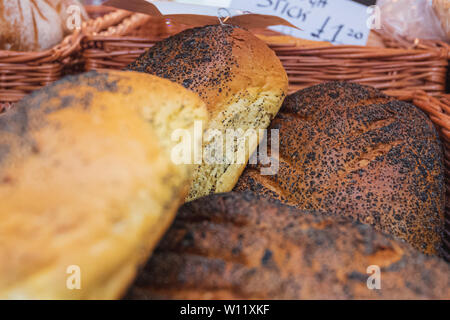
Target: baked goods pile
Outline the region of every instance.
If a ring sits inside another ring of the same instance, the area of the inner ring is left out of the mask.
[[[156,45],[128,67],[129,71],[90,73],[65,78],[28,96],[12,111],[0,117],[0,286],[0,298],[12,299],[19,298],[107,299],[114,298],[235,299],[281,299],[450,298],[450,266],[443,260],[444,206],[444,169],[441,143],[431,121],[415,106],[397,101],[368,86],[338,82],[317,85],[286,97],[288,81],[280,62],[266,44],[245,30],[226,25],[216,25],[187,30]],[[269,157],[279,168],[271,174],[261,174],[267,163],[259,161],[245,166],[251,155],[266,140],[259,130],[269,128]],[[191,151],[198,147],[214,160],[197,163],[191,154],[187,163],[174,161],[182,137],[192,137],[184,144]],[[368,290],[367,285],[367,268],[375,265],[381,269],[383,280],[383,290]],[[257,132],[256,137],[234,136],[238,143],[229,148],[223,137],[230,129]],[[68,289],[67,269],[78,266],[83,288]],[[199,123],[202,131],[220,133],[214,138],[196,135]],[[234,162],[243,149],[243,163]],[[280,137],[278,146],[271,138],[274,134]]]

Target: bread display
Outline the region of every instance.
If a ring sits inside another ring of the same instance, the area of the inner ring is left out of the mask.
[[[288,97],[269,129],[279,129],[279,157],[279,170],[272,175],[260,175],[261,164],[247,166],[236,187],[236,191],[248,190],[274,198],[301,209],[329,212],[354,219],[370,225],[376,229],[404,240],[420,251],[429,254],[438,254],[441,247],[444,222],[444,174],[442,149],[437,133],[432,123],[424,113],[414,106],[386,96],[376,89],[352,83],[330,82],[302,90]]]
[[[0,0],[0,265],[0,299],[164,299],[187,300],[450,299],[450,208],[448,200],[450,161],[450,95],[444,94],[448,47],[444,41],[402,38],[383,29],[373,30],[339,22],[340,17],[316,15],[336,9],[326,4],[315,15],[301,6],[286,4],[268,15],[237,8],[221,8],[215,16],[195,15],[196,7],[183,15],[184,5],[133,0],[114,0],[97,7],[91,0]],[[168,318],[237,315],[278,316],[278,303],[180,302],[162,311]],[[437,24],[431,4],[445,29],[449,1],[430,0],[422,3]],[[276,24],[283,33],[296,34],[295,28],[307,28],[305,35],[325,42],[296,38],[273,31]],[[373,25],[380,10],[349,3],[347,10],[372,12]],[[368,33],[375,35],[384,48],[371,48],[371,35],[365,47],[345,43],[365,43]],[[74,33],[74,25],[88,18],[81,3],[85,4],[91,19]],[[298,15],[294,25],[285,20],[286,16]],[[321,82],[334,79],[358,82]],[[307,15],[310,25],[301,26]]]
[[[186,204],[180,209],[174,224],[161,242],[136,282],[127,293],[127,299],[330,299],[450,299],[450,266],[438,258],[425,256],[408,245],[374,231],[371,227],[344,219],[295,209],[273,201],[269,201],[249,193],[230,193],[208,196]],[[369,290],[367,283],[372,272],[366,271],[373,266],[379,266],[381,273],[381,289]]]
[[[132,70],[149,73],[172,80],[197,93],[206,102],[210,117],[208,129],[225,133],[227,129],[241,130],[245,132],[250,129],[265,129],[277,113],[287,92],[288,81],[286,73],[275,54],[264,42],[245,30],[229,25],[213,25],[187,30],[158,43],[128,67]],[[244,162],[239,160],[236,150],[232,150],[233,160],[226,156],[226,151],[220,148],[226,144],[219,138],[204,139],[203,154],[215,154],[210,161],[203,160],[194,173],[194,181],[187,201],[212,193],[226,192],[231,190],[242,172],[249,157],[257,147],[258,139],[249,139],[243,135],[238,135],[238,146],[247,146]]]
[[[207,121],[207,108],[197,95],[170,81],[141,73],[112,71],[107,73],[90,72],[79,76],[67,77],[26,97],[11,111],[0,117],[0,258],[0,299],[104,299],[119,298],[134,279],[138,266],[147,259],[150,253],[171,222],[178,207],[184,200],[192,179],[192,167],[171,162],[170,151],[174,143],[168,134],[177,128],[193,131],[194,121]],[[75,290],[68,283],[73,270],[79,270],[80,286]]]
[[[40,51],[51,48],[63,40],[63,36],[73,31],[68,29],[68,23],[76,22],[76,19],[82,20],[87,19],[87,15],[81,3],[77,0],[0,0],[0,50],[25,51]],[[76,18],[72,17],[73,14],[79,15]],[[75,13],[74,6],[78,8]]]

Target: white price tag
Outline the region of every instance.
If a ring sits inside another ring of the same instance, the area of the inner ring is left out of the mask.
[[[293,36],[311,40],[328,41],[337,44],[366,45],[370,30],[368,26],[368,21],[370,18],[368,7],[350,0],[244,0],[231,0],[231,8],[256,13],[279,16],[302,29],[300,30],[284,26],[275,26],[270,28],[272,29]]]

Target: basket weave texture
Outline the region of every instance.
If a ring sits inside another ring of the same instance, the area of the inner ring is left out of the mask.
[[[138,57],[157,42],[167,37],[177,33],[188,27],[186,26],[174,25],[165,19],[161,18],[151,17],[147,15],[120,10],[111,9],[105,11],[106,14],[88,22],[83,25],[82,29],[85,36],[83,40],[83,55],[86,71],[95,70],[122,69]]]
[[[82,31],[77,29],[74,33],[64,38],[62,42],[50,49],[39,52],[18,52],[14,51],[0,50],[0,113],[4,109],[8,109],[13,103],[19,100],[24,96],[32,91],[44,86],[60,78],[63,74],[64,69],[69,66],[72,55],[78,51],[82,38]]]
[[[397,96],[403,94],[402,91],[422,90],[433,96],[445,93],[446,79],[448,63],[447,59],[450,55],[450,46],[444,44],[440,46],[420,43],[413,49],[406,48],[404,43],[397,42],[384,36],[384,42],[396,48],[375,48],[377,47],[315,45],[308,41],[279,43],[279,37],[272,37],[273,41],[268,37],[264,38],[280,58],[289,76],[291,92],[322,82],[332,80],[343,80],[357,82],[372,86]],[[85,49],[83,53],[86,70],[122,69],[155,43],[188,27],[186,26],[174,25],[162,19],[154,18],[138,13],[134,14],[121,10],[114,10],[109,13],[90,22],[84,26],[86,37],[83,42]]]

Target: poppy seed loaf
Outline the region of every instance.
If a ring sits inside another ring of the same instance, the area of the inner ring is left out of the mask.
[[[264,176],[260,174],[261,164],[248,165],[236,187],[236,191],[249,190],[277,199],[301,209],[330,212],[369,224],[376,229],[403,239],[422,252],[430,254],[440,253],[444,221],[444,177],[442,149],[437,133],[432,123],[422,111],[408,103],[397,101],[372,88],[352,83],[330,82],[305,89],[289,96],[285,101],[278,115],[271,125],[270,129],[279,129],[280,140],[279,161],[279,171],[273,175]]]
[[[195,120],[207,121],[207,112],[204,103],[193,93],[170,81],[142,73],[110,71],[106,73],[90,72],[79,76],[67,77],[35,92],[21,101],[9,112],[0,117],[0,299],[110,299],[120,297],[135,277],[138,266],[147,259],[157,242],[171,223],[175,213],[187,194],[192,178],[192,167],[174,164],[170,158],[171,141],[168,134],[174,127],[192,130]]]
[[[450,266],[440,259],[424,255],[408,245],[376,232],[369,226],[352,222],[347,219],[306,212],[247,193],[229,193],[205,197],[186,204],[180,209],[174,223],[159,245],[154,254],[128,293],[127,298],[132,299],[438,299],[450,299]],[[367,283],[376,265],[381,273],[381,290],[369,290]]]
[[[245,132],[250,129],[258,130],[267,128],[279,109],[287,93],[288,82],[286,73],[275,53],[262,41],[249,32],[231,25],[213,25],[204,27],[189,29],[158,43],[129,66],[130,70],[148,73],[172,80],[197,93],[206,102],[210,117],[209,126],[204,129],[216,130],[224,136],[227,129],[241,130]],[[221,137],[204,135],[203,154],[213,154],[209,159],[204,158],[194,173],[194,181],[187,201],[212,193],[231,191],[243,170],[249,157],[257,147],[258,139],[251,139],[243,134],[237,134],[236,149],[232,146],[228,149],[233,157],[228,156],[223,148],[227,145]],[[243,150],[245,154],[242,158],[236,150]]]

